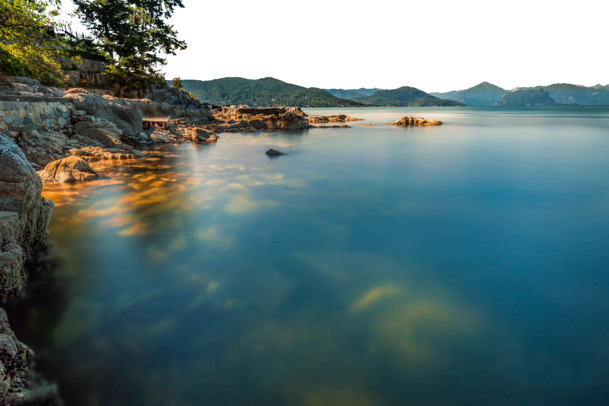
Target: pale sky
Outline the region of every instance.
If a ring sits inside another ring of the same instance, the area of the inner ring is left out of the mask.
[[[299,2],[280,0],[248,0],[214,1],[184,0],[185,9],[177,9],[172,21],[181,38],[188,43],[188,49],[168,58],[164,70],[168,79],[174,78],[207,80],[231,76],[238,76],[253,79],[270,76],[291,83],[308,87],[331,88],[379,87],[388,89],[411,85],[427,92],[465,89],[484,81],[508,88],[568,82],[582,85],[609,84],[609,52],[607,52],[609,0],[512,0],[508,1],[474,0],[366,0],[312,0]]]

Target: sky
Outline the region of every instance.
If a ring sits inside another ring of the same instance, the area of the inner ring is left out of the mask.
[[[168,79],[174,78],[206,80],[234,76],[256,79],[269,76],[306,87],[333,88],[392,88],[412,86],[428,92],[466,89],[485,80],[507,89],[556,83],[571,83],[583,85],[609,84],[609,55],[606,44],[609,1],[605,0],[494,0],[348,0],[312,0],[299,2],[282,0],[248,0],[214,1],[184,0],[185,8],[176,10],[171,22],[189,47],[175,56],[169,56],[163,69]],[[64,12],[71,8],[69,0],[63,0]]]

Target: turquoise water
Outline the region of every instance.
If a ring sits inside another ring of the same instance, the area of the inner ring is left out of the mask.
[[[560,107],[551,109],[430,108],[424,109],[310,109],[313,114],[344,113],[366,119],[347,129],[317,129],[288,133],[224,134],[217,144],[200,147],[186,145],[168,149],[162,159],[99,168],[115,175],[90,186],[49,189],[46,193],[58,203],[50,228],[50,241],[58,260],[53,275],[33,289],[32,297],[12,311],[11,320],[22,340],[37,349],[40,370],[57,380],[68,405],[285,405],[321,406],[458,405],[602,405],[609,395],[609,107]],[[443,120],[442,127],[398,128],[386,124],[408,114]],[[287,155],[271,159],[263,153],[272,147]]]

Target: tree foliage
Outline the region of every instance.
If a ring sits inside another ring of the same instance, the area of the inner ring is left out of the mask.
[[[177,77],[172,80],[172,84],[171,87],[174,88],[178,89],[183,90],[183,83],[181,78],[179,77]]]
[[[26,76],[35,78],[46,84],[62,84],[65,80],[62,74],[59,59],[63,54],[61,42],[53,35],[54,24],[52,18],[58,15],[57,8],[60,4],[60,0],[0,0],[0,74]]]
[[[165,64],[164,55],[186,48],[186,43],[177,39],[177,32],[165,21],[172,16],[176,8],[183,8],[182,0],[73,0],[76,6],[76,11],[83,23],[95,37],[98,44],[115,62],[107,71],[114,83],[118,96],[133,93],[141,94],[146,87],[152,84],[165,84],[158,70],[159,66]]]

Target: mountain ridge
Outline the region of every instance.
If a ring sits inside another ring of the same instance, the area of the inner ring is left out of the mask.
[[[247,105],[251,107],[276,107],[285,106],[308,107],[355,107],[362,106],[362,104],[351,100],[338,98],[323,89],[315,88],[307,88],[289,83],[270,77],[258,79],[247,79],[239,77],[228,77],[208,81],[192,80],[183,80],[182,85],[186,91],[190,92],[202,101],[215,105]]]

